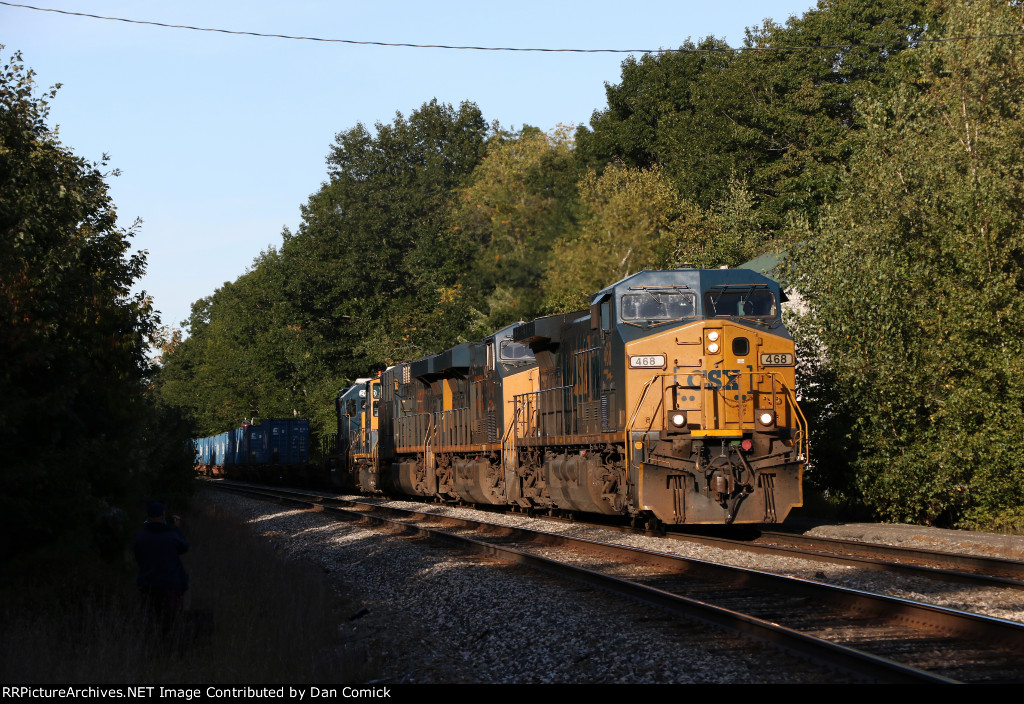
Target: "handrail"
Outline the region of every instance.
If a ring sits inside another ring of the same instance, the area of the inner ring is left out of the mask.
[[[646,382],[643,388],[639,399],[632,415],[628,421],[624,430],[625,435],[626,457],[626,463],[627,473],[632,465],[633,454],[632,429],[641,407],[651,386],[659,376],[667,376],[667,373],[657,373]]]
[[[514,458],[515,444],[515,433],[513,432],[518,418],[521,407],[515,401],[513,397],[513,412],[512,417],[502,436],[501,442],[503,470],[507,469],[507,464]]]
[[[535,397],[539,401],[545,394],[550,395],[560,391],[564,393],[565,391],[573,388],[572,385],[564,385],[513,395],[513,402],[517,407],[521,405],[525,406],[529,397]],[[570,411],[564,405],[555,411],[562,414],[562,421],[564,425],[565,420],[564,416]],[[538,417],[533,425],[538,435],[542,434],[544,429],[540,427],[540,418]],[[541,412],[541,404],[536,402],[535,407],[537,413]]]
[[[432,475],[435,469],[434,462],[434,458],[431,441],[435,431],[435,412],[429,412],[429,418],[425,432],[423,444],[424,452],[423,463],[425,472]]]

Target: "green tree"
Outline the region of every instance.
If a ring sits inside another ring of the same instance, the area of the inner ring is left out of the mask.
[[[0,453],[4,459],[0,480],[0,511],[3,539],[0,552],[5,555],[72,533],[112,545],[103,539],[115,537],[117,509],[136,508],[127,502],[153,485],[166,460],[152,453],[171,444],[177,469],[188,471],[190,460],[181,437],[169,440],[157,424],[159,413],[145,393],[147,336],[158,322],[146,295],[129,292],[144,270],[144,254],[129,252],[132,230],[119,230],[101,166],[73,155],[47,126],[48,104],[56,88],[37,98],[32,74],[17,55],[0,70],[0,383]]]
[[[721,266],[737,266],[763,253],[769,247],[773,236],[762,220],[763,215],[750,191],[741,183],[733,181],[728,186],[725,197],[710,208],[705,209],[691,202],[682,201],[673,227],[676,239],[675,250],[667,265],[675,267],[690,266],[700,268],[717,268]]]
[[[290,417],[299,410],[304,417],[308,411],[300,379],[306,374],[313,376],[317,372],[305,370],[298,340],[302,332],[299,326],[291,324],[291,310],[285,298],[280,256],[271,248],[255,260],[252,269],[232,283],[227,282],[212,295],[194,303],[189,325],[190,337],[165,353],[157,379],[161,398],[186,413],[193,421],[194,433],[198,436],[216,434],[252,418]]]
[[[284,229],[281,247],[262,253],[247,273],[194,304],[187,338],[168,355],[157,379],[162,399],[191,416],[197,435],[213,434],[238,425],[245,419],[298,415],[309,419],[315,432],[334,430],[333,396],[348,381],[399,360],[414,358],[453,344],[475,319],[473,289],[463,281],[474,251],[469,241],[449,224],[456,192],[483,156],[488,127],[476,107],[466,102],[457,109],[431,101],[406,118],[399,113],[391,124],[377,124],[373,133],[361,124],[338,134],[327,160],[329,178],[302,208],[302,222],[295,233]]]
[[[830,383],[806,385],[816,396],[820,430],[849,461],[833,474],[827,464],[816,470],[823,485],[863,498],[878,514],[889,519],[953,525],[1022,524],[1024,495],[1024,356],[1024,301],[1024,189],[1022,185],[1024,72],[1016,37],[998,36],[1022,31],[1024,12],[1016,3],[952,2],[943,18],[924,37],[989,37],[923,44],[903,57],[910,80],[889,96],[862,105],[865,128],[839,203],[817,227],[804,227],[795,236],[806,241],[792,257],[798,286],[812,308],[803,322],[804,338],[822,352],[818,370]]]
[[[587,307],[590,294],[613,282],[644,269],[690,266],[712,268],[724,265],[735,266],[761,253],[766,238],[750,193],[739,183],[730,183],[726,198],[713,209],[706,209],[679,197],[669,177],[661,167],[634,169],[612,163],[599,175],[589,169],[579,183],[579,229],[567,232],[557,240],[544,264],[546,271],[542,286],[548,311],[567,312]]]
[[[679,193],[705,207],[709,207],[734,168],[727,157],[720,157],[729,128],[721,116],[710,114],[704,104],[702,85],[712,75],[726,71],[736,58],[732,52],[718,50],[730,48],[723,40],[709,37],[697,43],[688,40],[679,47],[685,51],[643,55],[639,60],[631,56],[622,63],[621,81],[618,85],[606,84],[607,107],[594,112],[589,127],[581,126],[575,135],[581,162],[599,170],[614,162],[633,168],[662,167],[677,184]]]
[[[687,42],[682,48],[706,50],[702,53],[683,52],[649,55],[623,62],[621,84],[607,86],[608,107],[594,113],[589,128],[581,127],[577,135],[578,151],[587,164],[602,166],[616,160],[634,168],[660,165],[675,184],[680,197],[705,210],[720,208],[734,182],[743,183],[755,201],[759,219],[770,233],[782,228],[792,214],[814,218],[822,205],[835,197],[840,178],[854,145],[850,138],[863,126],[853,105],[856,99],[890,90],[901,81],[900,66],[894,59],[904,50],[906,40],[919,35],[930,19],[926,0],[821,0],[816,8],[780,24],[768,20],[748,30],[742,53],[720,51],[730,47],[712,36],[697,43]]]
[[[640,269],[663,267],[669,258],[675,238],[673,228],[679,215],[679,199],[660,168],[644,170],[611,165],[600,176],[589,170],[579,184],[583,212],[580,232],[561,239],[554,248],[548,267],[544,288],[550,309],[565,312],[587,307],[587,295]]]
[[[459,275],[467,269],[471,253],[464,239],[453,234],[449,221],[454,195],[484,154],[487,126],[476,106],[466,102],[457,109],[431,101],[405,118],[399,113],[391,124],[377,124],[373,135],[362,124],[339,134],[328,158],[330,180],[308,200],[299,230],[284,241],[281,252],[286,270],[287,293],[309,345],[305,352],[322,357],[335,382],[365,374],[368,370],[442,348],[455,342],[472,317],[472,306],[460,286]]]
[[[495,136],[490,142],[484,157],[474,170],[467,185],[459,191],[452,219],[453,231],[467,242],[472,256],[471,267],[465,278],[480,298],[481,319],[472,334],[481,337],[510,322],[539,316],[543,311],[541,285],[553,243],[576,232],[579,206],[577,191],[578,172],[571,136],[564,127],[547,134],[525,126],[521,133]]]

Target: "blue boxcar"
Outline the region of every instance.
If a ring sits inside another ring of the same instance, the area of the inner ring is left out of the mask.
[[[248,443],[248,464],[268,464],[268,457],[266,437],[266,429],[262,426],[253,426],[249,428]]]
[[[211,465],[227,465],[228,433],[225,432],[212,437]]]
[[[263,424],[267,429],[267,440],[268,458],[271,463],[292,464],[306,464],[308,460],[309,429],[308,420],[292,419],[272,419]]]
[[[268,419],[261,425],[247,425],[210,437],[195,439],[196,465],[212,467],[275,465],[306,465],[309,460],[309,422],[301,418]]]

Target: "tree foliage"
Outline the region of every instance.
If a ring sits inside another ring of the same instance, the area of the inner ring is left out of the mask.
[[[901,80],[891,67],[904,46],[898,43],[919,34],[930,17],[922,0],[821,0],[817,7],[783,25],[768,21],[748,30],[744,45],[752,50],[739,53],[721,52],[729,46],[712,36],[682,48],[707,50],[703,53],[677,52],[630,58],[623,63],[621,84],[606,86],[608,107],[594,113],[589,128],[581,127],[576,137],[582,157],[590,164],[602,166],[616,159],[628,166],[646,168],[659,164],[674,182],[681,197],[706,210],[729,197],[730,184],[740,182],[749,190],[761,212],[759,217],[772,232],[782,227],[791,213],[814,217],[822,204],[834,197],[845,163],[852,153],[851,138],[861,126],[854,105],[856,99],[889,89]],[[821,47],[823,48],[757,51],[757,47]],[[859,44],[852,48],[833,48],[849,44]]]
[[[472,262],[464,278],[479,294],[480,322],[475,326],[478,337],[517,320],[537,317],[544,312],[542,286],[545,263],[549,261],[554,243],[577,232],[579,204],[577,190],[578,170],[571,137],[563,127],[547,135],[534,128],[525,127],[519,134],[497,134],[489,143],[486,153],[473,171],[467,185],[459,191],[453,217],[453,230],[466,241],[472,255]]]
[[[921,45],[906,62],[907,80],[889,95],[862,104],[864,129],[840,200],[818,226],[803,228],[798,236],[808,242],[796,250],[794,267],[811,309],[803,329],[824,355],[819,370],[829,383],[813,385],[823,412],[821,431],[854,457],[850,471],[834,477],[822,466],[820,481],[836,490],[859,495],[881,515],[891,519],[949,524],[1020,522],[1024,492],[1024,362],[1024,310],[1020,293],[1024,286],[1024,189],[1022,185],[1024,68],[1016,38],[1000,37]],[[988,1],[952,3],[943,19],[925,37],[999,35],[1023,30],[1024,14],[1018,5]],[[847,433],[837,432],[835,424],[852,423]]]
[[[303,209],[303,220],[297,234],[285,241],[282,251],[288,270],[288,295],[302,315],[301,326],[328,345],[328,359],[348,376],[453,342],[470,313],[460,293],[458,274],[466,268],[469,254],[460,239],[452,236],[448,221],[455,188],[463,183],[483,156],[487,127],[477,107],[466,102],[457,109],[431,101],[412,113],[407,120],[399,113],[392,124],[377,124],[375,136],[361,125],[339,134],[328,158],[329,179]]]
[[[313,420],[316,431],[330,430],[334,393],[348,381],[396,361],[442,349],[454,343],[474,318],[474,300],[460,276],[471,260],[472,248],[449,224],[456,191],[483,157],[487,127],[477,107],[466,102],[457,109],[432,100],[406,118],[399,113],[391,124],[377,124],[373,134],[362,124],[338,134],[327,159],[329,178],[302,208],[302,221],[296,233],[285,230],[280,250],[264,252],[247,274],[194,305],[189,337],[164,363],[162,390],[169,401],[192,412],[198,433],[221,432],[247,419],[299,415]]]
[[[191,335],[187,341],[168,350],[158,378],[160,393],[188,414],[200,435],[215,434],[251,418],[290,417],[296,412],[293,393],[304,370],[298,341],[302,331],[291,323],[291,308],[282,296],[284,286],[280,256],[272,249],[263,253],[254,263],[252,270],[193,305],[192,314],[188,323]],[[315,370],[306,373],[316,376]]]
[[[160,414],[145,393],[147,337],[157,322],[148,298],[129,289],[144,271],[145,255],[129,251],[133,230],[119,230],[100,164],[90,163],[63,147],[45,122],[56,88],[37,97],[32,74],[17,55],[0,72],[0,341],[0,454],[3,458],[0,499],[5,554],[76,531],[99,538],[116,524],[117,509],[160,480],[156,476],[168,466],[188,469],[187,449],[158,427]]]
[[[583,213],[579,235],[565,237],[559,241],[548,264],[545,281],[545,292],[552,309],[565,312],[585,308],[589,303],[587,295],[642,269],[662,267],[667,260],[674,240],[672,227],[678,214],[678,197],[660,169],[632,169],[612,164],[598,177],[593,170],[586,174],[579,184]]]

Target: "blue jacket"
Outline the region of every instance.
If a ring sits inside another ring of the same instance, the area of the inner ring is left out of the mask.
[[[183,591],[188,588],[188,576],[184,569],[178,556],[186,552],[189,546],[181,531],[163,523],[152,523],[147,521],[136,537],[134,548],[135,557],[139,566],[138,586],[143,589],[152,588],[174,589]]]

